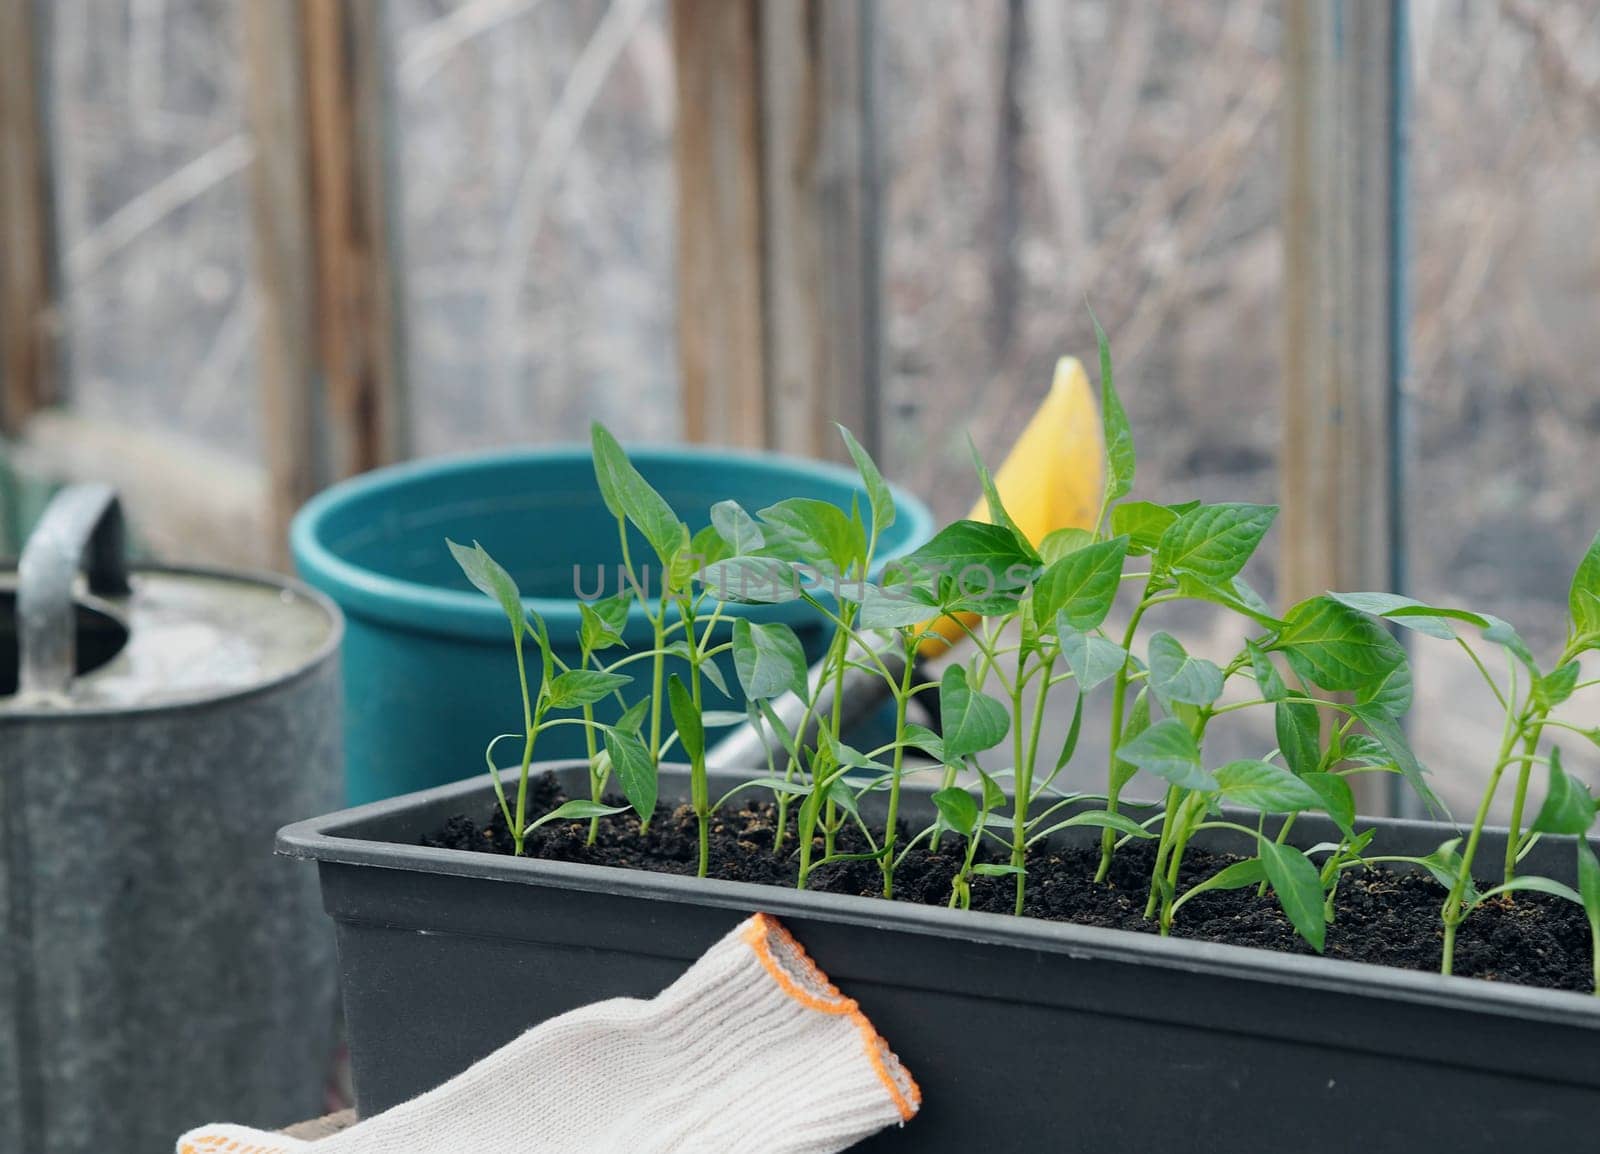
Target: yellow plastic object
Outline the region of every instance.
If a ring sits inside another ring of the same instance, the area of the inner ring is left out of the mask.
[[[1102,498],[1104,449],[1098,407],[1086,373],[1077,358],[1063,357],[1057,363],[1051,389],[993,476],[1006,511],[1036,546],[1050,532],[1063,528],[1094,529]],[[963,625],[948,615],[928,624],[925,628],[940,636],[926,638],[919,647],[919,656],[934,657],[965,636]],[[979,498],[969,519],[988,522],[989,518],[986,500]],[[979,618],[974,614],[961,614],[966,627],[974,627]]]

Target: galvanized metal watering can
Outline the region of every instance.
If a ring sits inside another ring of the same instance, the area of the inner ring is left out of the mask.
[[[120,506],[110,488],[85,484],[65,489],[48,507],[14,571],[0,569],[0,1151],[60,1154],[116,1149],[133,1154],[168,1154],[183,1128],[221,1117],[278,1126],[319,1112],[332,1043],[336,961],[313,878],[272,858],[273,832],[283,823],[334,809],[341,799],[340,612],[321,594],[276,576],[195,569],[126,567]]]

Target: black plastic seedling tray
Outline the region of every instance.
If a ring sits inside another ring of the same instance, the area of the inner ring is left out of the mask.
[[[863,1143],[860,1150],[955,1154],[1026,1151],[1367,1154],[1567,1149],[1570,1142],[1600,1142],[1600,998],[1295,955],[859,897],[421,847],[453,814],[486,812],[493,795],[484,777],[287,826],[277,838],[280,853],[318,861],[326,910],[335,920],[355,1085],[362,1113],[374,1113],[438,1084],[534,1024],[599,998],[655,995],[744,916],[758,909],[779,916],[836,983],[862,1006],[922,1085],[924,1108],[913,1122]],[[1455,831],[1435,823],[1377,820],[1373,853],[1427,854]],[[1572,882],[1572,846],[1549,838],[1534,848],[1525,868]],[[1325,820],[1301,817],[1291,840],[1305,847],[1333,834]],[[932,819],[926,791],[911,792],[901,806],[911,824]],[[550,766],[573,792],[588,788],[581,763]],[[664,770],[663,799],[686,796],[686,776]],[[1504,839],[1486,833],[1482,860],[1499,861]],[[741,779],[723,774],[714,796]],[[1242,848],[1212,837],[1212,849]]]

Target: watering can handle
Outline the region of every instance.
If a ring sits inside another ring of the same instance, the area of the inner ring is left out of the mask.
[[[67,691],[75,668],[76,629],[73,587],[78,571],[83,570],[90,592],[106,597],[129,592],[124,523],[116,491],[108,485],[95,483],[70,484],[55,495],[26,542],[18,567],[18,602],[20,665],[19,694],[58,694]]]

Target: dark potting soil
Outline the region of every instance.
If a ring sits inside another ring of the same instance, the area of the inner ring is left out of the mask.
[[[1458,975],[1532,986],[1586,992],[1592,988],[1589,929],[1582,910],[1573,902],[1525,891],[1512,900],[1494,899],[1473,912],[1458,932],[1455,971]],[[1335,921],[1328,928],[1325,956],[1405,969],[1437,971],[1443,941],[1439,913],[1445,890],[1430,877],[1375,868],[1347,874],[1337,893]],[[1143,916],[1154,850],[1144,843],[1120,848],[1106,884],[1093,882],[1099,848],[1042,849],[1028,859],[1024,912],[1036,918],[1146,933],[1157,931]],[[690,875],[696,871],[698,827],[690,809],[661,807],[644,836],[632,811],[602,819],[596,844],[586,845],[588,822],[553,822],[532,832],[524,850],[526,857]],[[1271,894],[1258,898],[1253,888],[1201,894],[1184,905],[1173,928],[1173,936],[1301,954],[1314,952],[1294,931]],[[776,826],[776,806],[766,802],[718,812],[712,820],[709,874],[717,878],[792,888],[798,874],[791,812],[789,850],[776,856],[771,852]],[[895,900],[942,906],[949,902],[959,840],[949,835],[943,853],[914,849],[895,873]],[[460,814],[422,844],[434,847],[511,854],[514,846],[498,808],[492,806],[482,822]],[[882,878],[875,861],[838,862],[814,868],[807,886],[813,890],[881,898]],[[972,882],[972,908],[1007,914],[1014,910],[1014,879],[977,877]],[[1188,887],[1238,858],[1191,847],[1184,859],[1181,886]],[[543,814],[566,799],[552,778],[545,777],[533,789],[528,812]],[[867,848],[856,829],[840,833],[836,852],[860,852]]]

